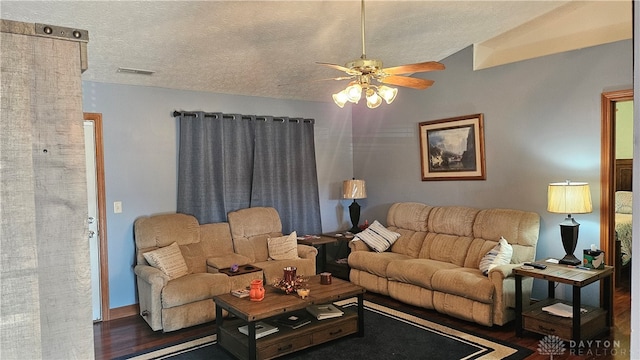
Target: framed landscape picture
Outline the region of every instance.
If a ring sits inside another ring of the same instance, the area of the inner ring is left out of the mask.
[[[485,168],[483,114],[475,114],[464,116],[424,122],[419,123],[420,148],[422,180],[486,180]]]

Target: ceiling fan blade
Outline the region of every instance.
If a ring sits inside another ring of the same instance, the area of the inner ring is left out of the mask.
[[[352,79],[355,77],[353,76],[344,76],[342,77],[328,78],[312,80],[310,81],[314,82],[327,81],[334,80],[338,81],[343,80],[347,80]]]
[[[334,69],[345,72],[350,75],[362,75],[359,71],[348,68],[340,65],[329,63],[320,62],[316,62],[316,64],[333,68]]]
[[[385,73],[391,75],[400,74],[404,74],[420,72],[432,71],[437,70],[441,70],[446,69],[444,65],[438,62],[432,61],[426,62],[403,65],[395,67],[387,68],[381,70]]]
[[[429,87],[435,82],[433,80],[429,80],[409,77],[403,76],[388,76],[378,80],[383,83],[423,90]]]

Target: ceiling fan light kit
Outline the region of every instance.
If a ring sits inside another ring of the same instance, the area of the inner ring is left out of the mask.
[[[345,89],[331,96],[335,102],[341,109],[348,102],[357,104],[361,98],[364,89],[367,106],[372,109],[380,106],[383,100],[390,105],[396,98],[398,89],[383,85],[373,85],[372,81],[382,84],[388,84],[418,89],[425,89],[431,86],[435,81],[405,76],[403,75],[436,70],[444,70],[444,65],[433,61],[403,65],[385,69],[381,60],[366,58],[365,43],[365,13],[364,0],[361,0],[361,7],[362,56],[358,59],[347,63],[343,66],[335,64],[318,62],[317,64],[330,67],[344,72],[350,76],[334,78],[331,80],[340,80],[353,79]]]

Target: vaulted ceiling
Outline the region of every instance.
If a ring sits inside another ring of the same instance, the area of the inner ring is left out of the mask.
[[[314,81],[343,75],[339,71],[314,64],[325,61],[341,65],[358,58],[362,53],[359,0],[339,1],[2,1],[0,5],[0,17],[4,19],[71,27],[89,31],[88,55],[90,68],[82,75],[83,80],[288,99],[331,101],[331,94],[345,87],[346,81]],[[383,60],[385,67],[425,61],[439,61],[471,45],[475,45],[475,65],[476,69],[631,37],[631,1],[386,1],[366,0],[366,57]],[[118,67],[155,71],[151,76],[117,72]],[[429,78],[428,72],[414,75]]]

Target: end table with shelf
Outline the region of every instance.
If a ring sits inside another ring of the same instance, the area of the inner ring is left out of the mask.
[[[298,238],[297,243],[316,247],[317,245],[319,248],[318,260],[316,272],[320,273],[325,271],[327,262],[327,244],[336,243],[337,239],[327,236],[321,235],[319,236],[307,236],[300,238]]]
[[[514,268],[515,277],[516,313],[515,324],[517,337],[522,337],[523,330],[526,330],[547,335],[556,335],[562,339],[578,341],[594,337],[607,332],[612,325],[612,298],[611,277],[613,273],[613,266],[607,266],[600,270],[593,269],[587,270],[571,268],[566,265],[556,264],[544,260],[536,262],[546,265],[546,269],[532,269]],[[548,281],[548,298],[525,307],[522,303],[522,277],[531,277]],[[599,308],[581,304],[581,290],[583,286],[602,280],[602,301]],[[572,307],[572,317],[568,318],[553,315],[543,312],[541,308],[558,302],[562,302]],[[573,289],[573,296],[572,303],[555,299],[555,283],[560,283],[571,285]]]
[[[334,242],[337,242],[338,246],[335,254],[332,259],[326,261],[325,271],[331,272],[333,276],[349,281],[349,276],[350,268],[347,261],[350,251],[349,246],[349,242],[354,238],[354,234],[347,232],[333,232],[322,234],[322,237],[334,239]]]
[[[353,233],[339,231],[326,233],[314,236],[307,236],[297,239],[298,244],[302,244],[317,247],[319,248],[317,267],[317,272],[331,272],[333,276],[349,281],[349,269],[347,259],[350,252],[348,244],[354,237]],[[330,257],[327,247],[328,244],[337,244],[336,254]]]

